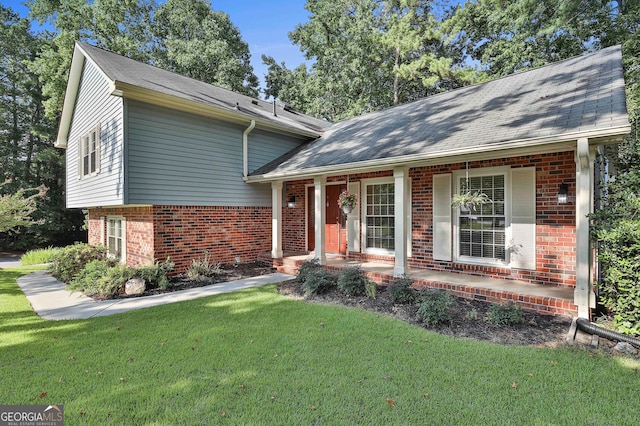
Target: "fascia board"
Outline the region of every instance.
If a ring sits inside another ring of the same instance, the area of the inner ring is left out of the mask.
[[[82,50],[76,44],[74,51],[65,93],[63,105],[57,137],[54,146],[57,148],[67,148],[68,136],[78,91],[86,56]]]
[[[399,166],[417,167],[444,164],[462,161],[476,161],[493,159],[499,157],[507,157],[566,151],[575,149],[576,140],[582,138],[588,138],[591,145],[613,144],[621,142],[626,134],[630,133],[631,125],[625,125],[617,127],[583,132],[579,132],[513,141],[497,144],[478,146],[471,148],[432,153],[401,156],[385,159],[380,159],[305,169],[300,172],[273,174],[269,173],[256,176],[249,176],[244,180],[248,183],[254,183],[307,178],[320,175],[328,175],[365,172],[377,170],[388,169]]]
[[[75,104],[82,74],[86,62],[92,63],[104,79],[109,83],[110,87],[114,87],[114,83],[92,59],[80,45],[76,43],[73,54],[67,86],[65,94],[63,106],[57,138],[54,146],[58,148],[66,148],[68,141],[68,135],[75,108]]]
[[[142,88],[138,86],[119,81],[115,81],[113,86],[112,95],[175,109],[182,111],[215,118],[225,121],[243,125],[245,126],[253,120],[255,120],[257,126],[263,129],[304,137],[317,138],[320,134],[312,131],[284,125],[280,126],[268,121],[252,115],[242,113],[241,111],[236,112],[212,106],[166,94],[160,93],[154,90]]]

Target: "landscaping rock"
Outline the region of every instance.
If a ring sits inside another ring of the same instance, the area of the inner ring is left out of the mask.
[[[146,283],[144,279],[138,278],[134,278],[127,281],[125,285],[125,294],[130,295],[138,295],[143,294],[146,288]]]
[[[626,342],[618,342],[613,349],[613,350],[620,353],[628,355],[636,355],[639,351],[636,349],[630,344]]]

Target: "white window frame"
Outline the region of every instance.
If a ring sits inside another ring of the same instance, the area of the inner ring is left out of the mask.
[[[460,193],[459,181],[467,176],[472,177],[493,176],[500,175],[504,176],[504,184],[505,198],[504,202],[505,230],[505,260],[460,255],[460,208],[454,209],[453,220],[453,244],[454,252],[453,260],[458,263],[506,268],[509,268],[510,258],[510,249],[509,245],[511,240],[511,211],[510,207],[511,201],[511,168],[507,166],[503,167],[496,167],[458,170],[453,172],[452,176],[453,180],[453,189],[454,193]]]
[[[126,237],[126,219],[122,216],[107,216],[106,225],[106,235],[105,244],[109,256],[114,258],[118,258],[121,263],[126,263],[126,248],[127,244]],[[120,230],[121,234],[120,238],[121,242],[121,252],[119,258],[114,254],[110,252],[111,226],[110,226],[112,221],[116,221],[120,222]]]
[[[81,136],[79,140],[78,151],[78,175],[80,179],[88,178],[97,174],[100,172],[100,165],[101,139],[100,122]],[[85,156],[87,159],[87,163],[85,168]],[[92,152],[94,155],[92,160],[91,156]],[[85,141],[87,142],[87,146],[85,146]]]
[[[395,182],[393,176],[389,177],[366,179],[361,181],[361,220],[362,242],[363,252],[367,254],[390,256],[395,256],[395,249],[386,249],[368,246],[367,233],[367,209],[368,205],[367,200],[367,188],[372,185],[389,184],[394,185],[394,194],[395,192]],[[393,200],[391,204],[395,208],[395,200]],[[394,219],[395,217],[395,209],[394,211]]]

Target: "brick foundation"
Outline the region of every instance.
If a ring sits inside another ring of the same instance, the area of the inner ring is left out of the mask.
[[[414,287],[418,289],[436,288],[449,291],[457,297],[491,303],[501,303],[512,302],[527,311],[545,315],[577,316],[577,306],[571,302],[564,299],[553,297],[546,297],[493,289],[419,279],[414,279]],[[303,261],[289,258],[275,259],[274,264],[279,272],[295,275]],[[366,276],[379,285],[388,286],[395,278],[390,274],[365,270]],[[328,270],[341,271],[345,266],[327,266]]]

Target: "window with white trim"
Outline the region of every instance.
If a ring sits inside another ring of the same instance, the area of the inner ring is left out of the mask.
[[[101,143],[100,128],[99,124],[83,135],[80,139],[79,150],[79,177],[82,178],[88,177],[99,172],[100,166],[100,147]]]
[[[393,253],[395,249],[395,198],[394,183],[387,180],[386,182],[378,182],[364,183],[365,187],[364,208],[365,236],[364,240],[368,251],[378,251],[384,253]]]
[[[107,218],[107,251],[109,256],[118,259],[122,262],[126,262],[126,257],[125,253],[126,247],[126,238],[125,219],[121,217],[110,217]]]
[[[460,170],[450,173],[437,174],[433,176],[433,259],[439,261],[455,262],[532,270],[536,270],[536,166],[520,167],[499,166],[478,169]],[[452,193],[465,193],[468,175],[470,192],[484,192],[492,202],[466,212],[458,208],[451,210]]]
[[[483,193],[489,198],[490,202],[477,206],[476,210],[470,209],[460,209],[458,217],[458,235],[459,259],[493,260],[502,262],[506,262],[506,224],[505,201],[505,174],[483,176],[461,177],[457,181],[459,194],[467,190],[473,193]]]

